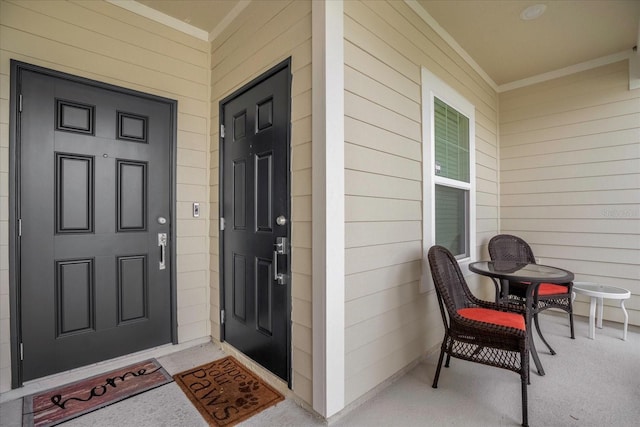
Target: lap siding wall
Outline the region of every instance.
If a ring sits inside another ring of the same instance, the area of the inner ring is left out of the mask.
[[[626,304],[631,324],[640,325],[640,190],[640,89],[630,91],[627,60],[500,94],[501,214],[502,232],[519,235],[530,243],[541,263],[562,267],[574,272],[577,281],[592,281],[625,288],[631,291],[632,297]],[[623,314],[617,307],[618,301],[605,301],[604,319],[623,322]],[[575,310],[577,314],[588,316],[588,298],[578,296]]]
[[[477,241],[479,255],[486,253],[487,240],[498,231],[497,204],[497,95],[404,1],[344,2],[345,62],[345,267],[346,271],[345,308],[345,404],[352,403],[436,346],[442,338],[442,323],[434,292],[423,294],[419,292],[422,250],[422,165],[421,66],[426,67],[476,105],[477,189]],[[473,285],[480,280],[470,276]]]

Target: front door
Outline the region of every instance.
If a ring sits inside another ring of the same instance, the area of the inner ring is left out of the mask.
[[[223,225],[221,233],[221,249],[223,317],[222,332],[223,339],[287,382],[290,377],[290,304],[289,240],[290,234],[289,182],[290,72],[288,60],[221,102],[221,119],[224,135],[221,139],[221,167],[222,173],[221,216]]]
[[[172,149],[175,135],[174,124],[175,102],[85,80],[24,64],[13,63],[19,104],[16,123],[18,168],[16,173],[18,182],[17,215],[19,219],[19,301],[23,351],[22,378],[28,380],[171,342],[173,315],[171,266]]]

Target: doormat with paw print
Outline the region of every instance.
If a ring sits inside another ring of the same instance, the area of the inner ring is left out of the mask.
[[[254,415],[284,399],[283,395],[267,384],[232,357],[229,356],[174,375],[173,378],[211,426],[232,426]]]

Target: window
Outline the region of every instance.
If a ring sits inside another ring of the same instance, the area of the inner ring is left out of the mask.
[[[458,93],[423,67],[422,71],[423,137],[423,273],[421,289],[425,291],[433,288],[427,257],[428,249],[435,244],[441,245],[449,249],[456,257],[463,271],[468,272],[467,266],[475,257],[475,107]]]

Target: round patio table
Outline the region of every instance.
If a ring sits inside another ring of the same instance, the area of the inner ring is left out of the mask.
[[[572,298],[575,298],[576,293],[582,294],[590,297],[589,333],[589,338],[594,339],[595,335],[596,303],[598,307],[597,320],[597,327],[602,330],[603,310],[603,298],[612,299],[620,301],[620,306],[624,315],[623,340],[627,339],[628,318],[628,314],[624,305],[624,300],[629,299],[631,294],[629,290],[622,288],[601,284],[589,282],[574,282],[573,287],[573,293]]]
[[[544,282],[557,283],[567,283],[573,281],[575,275],[570,271],[555,267],[538,264],[521,263],[510,261],[480,261],[469,264],[469,270],[478,274],[490,277],[498,288],[498,279],[502,284],[502,289],[500,293],[504,298],[508,293],[509,281],[529,284],[526,293],[525,301],[527,332],[530,345],[530,354],[538,371],[539,375],[546,375],[538,356],[535,345],[531,328],[533,315],[535,314],[534,303],[537,293],[540,284]],[[544,338],[539,328],[538,333],[543,342],[547,345],[553,354],[555,354]]]

